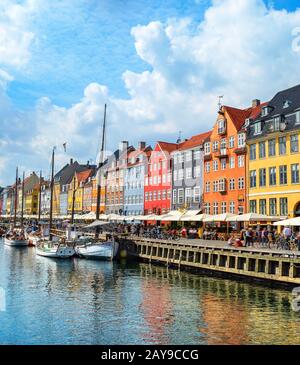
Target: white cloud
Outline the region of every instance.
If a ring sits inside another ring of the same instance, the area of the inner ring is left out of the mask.
[[[104,102],[108,102],[108,138],[109,146],[117,146],[119,140],[126,139],[133,141],[175,138],[179,130],[184,131],[184,137],[207,130],[213,125],[216,115],[218,95],[224,95],[224,104],[240,107],[248,107],[253,98],[269,99],[277,91],[299,83],[300,77],[300,53],[293,50],[293,29],[300,27],[300,9],[294,12],[280,11],[266,7],[262,0],[214,0],[210,8],[206,11],[204,19],[200,24],[196,24],[190,19],[173,19],[164,24],[155,20],[147,25],[138,25],[132,29],[137,55],[151,66],[151,70],[139,73],[128,70],[122,76],[129,95],[129,99],[117,99],[111,96],[105,86],[92,83],[85,88],[82,99],[69,108],[56,106],[47,97],[40,99],[34,112],[26,117],[31,123],[33,135],[26,140],[28,150],[45,159],[53,145],[59,145],[68,140],[68,154],[86,159],[94,156],[98,142]],[[27,59],[30,34],[21,33],[19,37],[25,50],[15,56],[15,64]],[[15,27],[22,23],[22,15],[16,10],[11,12],[11,20]],[[59,157],[61,162],[66,158],[62,153]]]

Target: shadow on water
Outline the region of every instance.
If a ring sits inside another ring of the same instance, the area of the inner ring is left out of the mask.
[[[143,263],[125,262],[115,263],[75,259],[67,260],[54,260],[37,256],[34,248],[20,249],[5,247],[0,243],[0,284],[6,291],[7,311],[0,313],[0,343],[5,344],[253,344],[258,343],[273,344],[299,344],[299,314],[292,311],[290,303],[292,297],[290,291],[269,288],[240,281],[227,280],[175,270]]]

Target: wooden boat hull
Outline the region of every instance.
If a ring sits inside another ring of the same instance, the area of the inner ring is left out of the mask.
[[[108,242],[110,243],[98,244],[92,244],[84,246],[80,246],[76,248],[76,252],[79,257],[87,259],[100,260],[110,260],[114,259],[118,251],[118,243]]]
[[[75,251],[74,248],[70,247],[62,247],[56,248],[58,247],[50,248],[44,248],[36,247],[36,254],[40,256],[51,258],[56,258],[65,259],[73,257],[75,255]]]
[[[9,239],[5,237],[4,240],[4,244],[8,246],[17,247],[23,247],[28,246],[28,240],[17,240]]]

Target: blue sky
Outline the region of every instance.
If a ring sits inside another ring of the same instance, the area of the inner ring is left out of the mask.
[[[280,89],[299,83],[300,75],[300,51],[291,44],[297,37],[300,24],[300,11],[297,11],[298,1],[228,0],[50,0],[2,0],[0,4],[0,29],[5,35],[0,41],[0,118],[2,127],[0,131],[0,186],[11,182],[16,164],[27,172],[42,169],[48,172],[50,150],[53,145],[59,145],[66,140],[68,144],[68,153],[58,155],[58,165],[71,157],[84,161],[95,158],[104,103],[108,103],[109,138],[108,147],[113,150],[123,138],[135,143],[141,138],[152,144],[158,139],[175,140],[181,129],[185,137],[207,130],[214,122],[218,94],[225,94],[225,103],[240,107],[247,107],[253,98],[267,99]]]

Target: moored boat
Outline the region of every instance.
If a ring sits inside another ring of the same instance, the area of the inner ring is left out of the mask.
[[[116,256],[118,252],[119,246],[118,242],[116,242],[113,237],[112,241],[102,242],[104,243],[98,242],[91,242],[84,245],[78,246],[75,249],[77,255],[82,258],[98,260],[113,260]]]
[[[36,254],[40,256],[52,258],[64,258],[64,259],[73,257],[75,254],[75,250],[73,246],[69,246],[68,244],[63,244],[61,243],[55,244],[51,241],[46,240],[48,241],[40,241],[38,245],[36,247]]]
[[[12,237],[4,237],[4,244],[9,246],[20,247],[28,246],[28,240],[24,239],[16,239]]]

